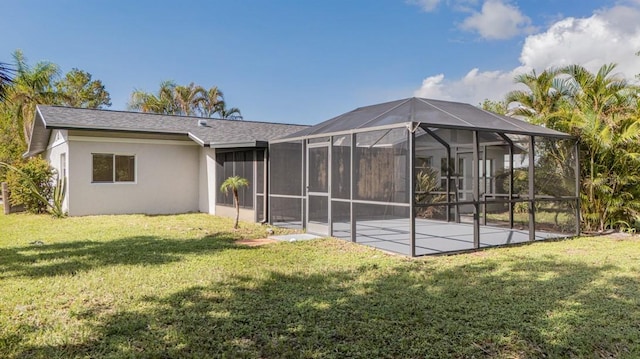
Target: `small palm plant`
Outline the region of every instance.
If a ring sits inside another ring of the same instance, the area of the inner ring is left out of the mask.
[[[238,189],[244,187],[248,187],[249,183],[247,179],[238,176],[234,176],[228,178],[221,184],[220,191],[227,193],[231,191],[233,195],[235,208],[236,208],[236,215],[234,225],[234,229],[238,229],[239,213],[240,207],[239,200]]]

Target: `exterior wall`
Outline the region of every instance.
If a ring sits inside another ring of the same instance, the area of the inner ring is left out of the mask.
[[[43,155],[43,158],[46,159],[55,170],[58,176],[65,176],[68,174],[69,162],[69,153],[68,132],[65,130],[52,130],[49,145]],[[63,211],[69,211],[69,191],[68,193],[69,186],[67,182],[67,193],[63,202]],[[67,173],[63,173],[65,169]]]
[[[199,211],[205,213],[216,214],[216,195],[217,191],[216,176],[216,172],[215,149],[207,148],[200,148],[199,165],[200,169],[199,174]]]
[[[68,186],[69,216],[86,215],[140,213],[151,214],[164,214],[194,212],[199,210],[199,158],[200,146],[190,141],[106,137],[68,136]],[[134,183],[92,183],[92,153],[108,153],[128,155],[135,155],[136,177]]]

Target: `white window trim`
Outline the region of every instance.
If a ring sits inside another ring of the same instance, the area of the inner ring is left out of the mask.
[[[91,152],[91,168],[90,166],[91,173],[91,185],[133,185],[137,184],[138,178],[138,159],[136,154],[129,153],[109,152]],[[93,180],[93,162],[95,154],[108,155],[113,155],[113,181],[109,182],[97,182]],[[118,156],[134,156],[134,181],[115,181],[116,175],[115,157]]]

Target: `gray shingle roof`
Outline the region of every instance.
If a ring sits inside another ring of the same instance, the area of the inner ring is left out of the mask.
[[[531,124],[522,120],[489,112],[468,104],[462,103],[413,97],[359,108],[336,117],[311,127],[306,128],[296,133],[286,136],[286,138],[295,138],[318,135],[325,135],[333,133],[399,124],[419,123],[424,126],[439,128],[447,128],[490,131],[506,133],[561,137],[572,137],[564,133]]]
[[[201,118],[120,111],[102,110],[38,105],[36,112],[36,118],[27,156],[38,154],[46,149],[51,129],[58,129],[96,130],[185,135],[203,146],[216,147],[242,147],[263,146],[269,141],[301,130],[309,126],[261,122]],[[199,125],[200,121],[207,122],[204,126]]]

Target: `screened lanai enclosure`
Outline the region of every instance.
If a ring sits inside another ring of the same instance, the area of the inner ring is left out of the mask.
[[[467,104],[418,98],[411,98],[359,108],[269,144],[269,220],[274,225],[303,229],[310,233],[334,237],[411,256],[454,252],[575,235],[579,233],[578,164],[576,140],[569,135],[512,118],[491,113]]]

